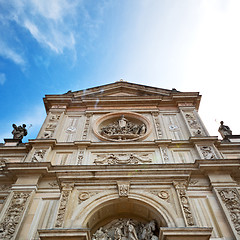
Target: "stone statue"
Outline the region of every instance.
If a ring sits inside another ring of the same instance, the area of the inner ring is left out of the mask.
[[[232,131],[231,130],[228,126],[224,125],[224,122],[222,121],[219,123],[221,124],[218,130],[221,135],[223,139],[225,139],[227,135],[232,135]]]
[[[144,123],[140,124],[135,123],[127,119],[126,119],[124,115],[121,116],[121,117],[114,122],[109,124],[108,125],[101,128],[100,133],[105,137],[121,141],[121,140],[132,139],[136,138],[145,134],[147,130],[146,127],[146,125]]]
[[[104,226],[99,228],[92,236],[92,240],[158,240],[158,231],[156,227],[156,222],[153,220],[145,224],[132,219],[128,219],[124,218],[126,219],[116,219]]]
[[[22,142],[23,137],[27,135],[27,131],[26,126],[25,124],[18,126],[15,124],[12,125],[13,129],[12,133],[13,135],[13,139],[18,139],[20,143],[21,142]]]

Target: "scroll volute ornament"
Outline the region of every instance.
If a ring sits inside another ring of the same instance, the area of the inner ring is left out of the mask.
[[[151,128],[150,121],[145,117],[139,114],[131,112],[119,112],[107,114],[99,118],[94,125],[93,130],[95,134],[99,139],[107,141],[124,142],[132,141],[141,140],[145,139],[151,132]]]

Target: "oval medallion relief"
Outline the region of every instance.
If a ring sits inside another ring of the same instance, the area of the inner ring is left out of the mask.
[[[119,112],[107,114],[99,118],[94,126],[94,132],[97,137],[102,140],[122,142],[131,141],[141,140],[147,137],[150,133],[151,129],[149,120],[145,117],[139,114],[130,112]]]

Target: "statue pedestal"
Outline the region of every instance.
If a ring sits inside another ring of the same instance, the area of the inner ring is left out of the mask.
[[[4,139],[5,143],[4,145],[7,146],[16,146],[20,143],[23,142],[19,139]]]

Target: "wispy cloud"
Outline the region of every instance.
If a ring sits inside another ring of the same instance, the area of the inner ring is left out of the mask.
[[[7,44],[0,40],[0,56],[1,56],[8,59],[12,61],[16,64],[23,66],[24,66],[26,62],[25,61],[23,57],[20,53],[17,53],[14,49],[10,48]]]
[[[0,85],[3,85],[5,83],[6,79],[6,78],[5,74],[1,73],[0,74]]]

